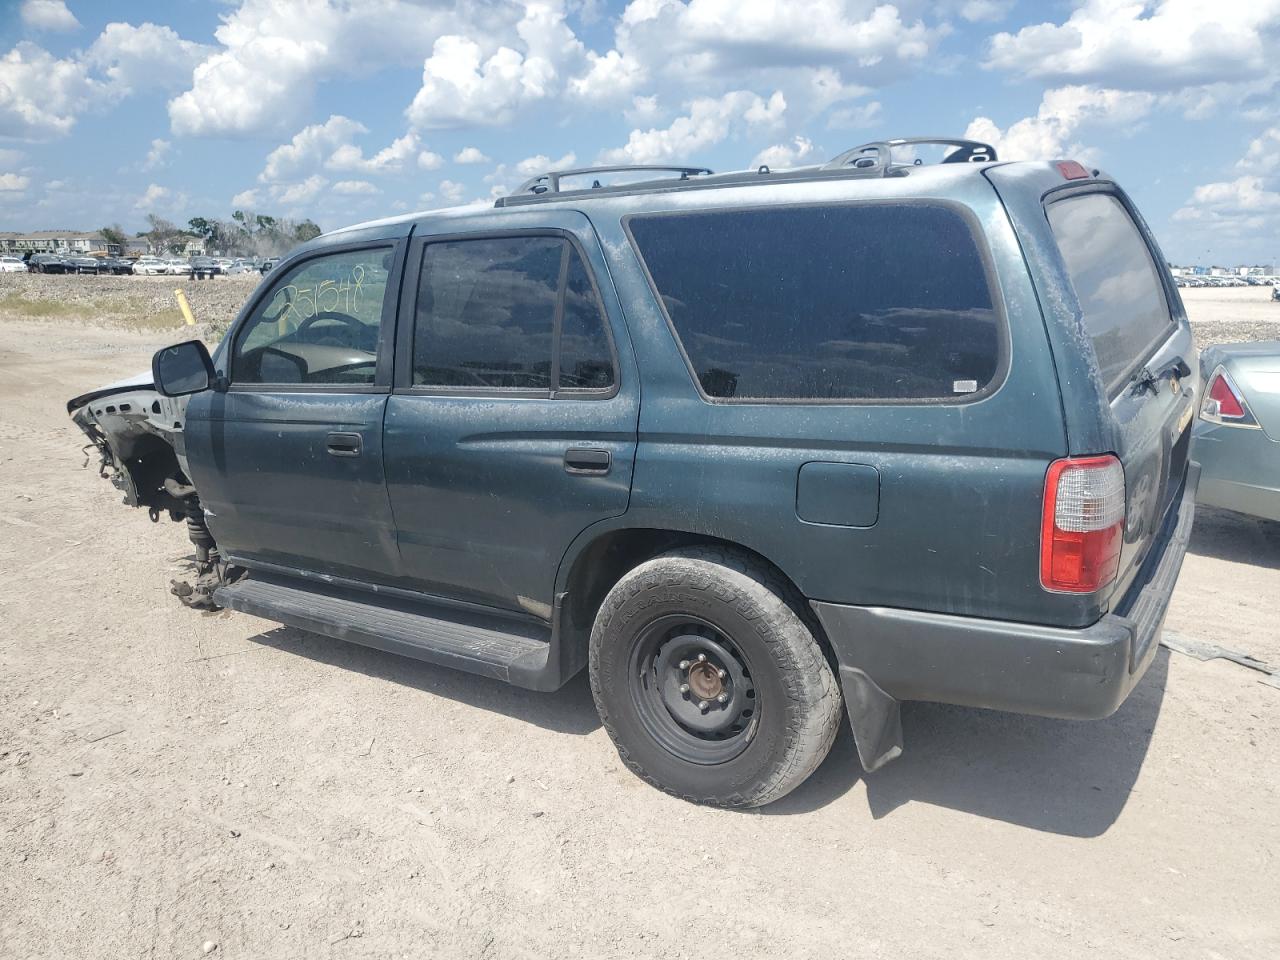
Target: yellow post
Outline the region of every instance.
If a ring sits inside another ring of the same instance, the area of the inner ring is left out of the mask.
[[[180,309],[187,325],[195,325],[195,319],[188,302],[182,289],[176,289],[175,295]]]

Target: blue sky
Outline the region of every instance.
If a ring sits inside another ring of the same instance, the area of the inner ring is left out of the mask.
[[[631,0],[469,0],[452,4],[419,0],[130,0],[0,0],[0,229],[89,228],[116,222],[136,231],[150,211],[183,223],[192,216],[225,217],[238,208],[316,220],[325,229],[399,212],[492,198],[543,168],[598,162],[690,162],[720,170],[818,161],[869,139],[926,134],[973,136],[991,141],[1006,159],[1074,157],[1104,167],[1134,195],[1170,258],[1178,262],[1257,262],[1280,260],[1280,54],[1280,0],[1194,0],[1038,2],[1027,0]]]

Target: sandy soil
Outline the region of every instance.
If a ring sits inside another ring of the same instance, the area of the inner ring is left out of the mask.
[[[190,551],[182,527],[121,507],[115,490],[82,465],[81,439],[62,408],[67,396],[145,367],[159,335],[4,320],[0,329],[0,957],[245,957],[980,957],[1273,958],[1279,954],[1280,691],[1233,662],[1200,662],[1165,650],[1120,713],[1105,722],[1070,723],[927,704],[905,708],[906,755],[877,774],[861,776],[846,727],[826,765],[792,796],[760,812],[732,813],[693,807],[652,790],[624,770],[596,718],[582,677],[552,696],[530,693],[227,612],[202,615],[183,608],[166,591]],[[1245,518],[1204,512],[1169,615],[1171,629],[1279,662],[1280,536]],[[1196,313],[1221,312],[1217,301],[1196,303]]]

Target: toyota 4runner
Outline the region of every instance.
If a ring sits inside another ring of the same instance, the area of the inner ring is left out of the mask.
[[[1150,665],[1192,526],[1198,467],[1187,455],[1198,366],[1183,306],[1153,237],[1125,193],[1107,176],[1073,161],[1001,163],[990,146],[969,141],[915,140],[868,143],[817,167],[714,175],[703,168],[599,168],[542,174],[494,205],[423,213],[341,229],[301,246],[268,274],[212,355],[196,340],[160,350],[149,375],[79,396],[68,405],[128,503],[186,523],[198,557],[197,581],[174,588],[192,606],[220,606],[538,690],[554,690],[586,667],[599,713],[625,764],[655,786],[701,803],[763,805],[791,791],[822,762],[847,711],[862,764],[872,771],[901,753],[900,701],[926,700],[1067,718],[1104,718],[1117,708]],[[930,143],[947,151],[939,164],[911,159]]]

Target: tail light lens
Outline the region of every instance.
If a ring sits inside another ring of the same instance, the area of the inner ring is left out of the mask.
[[[1113,455],[1061,459],[1050,464],[1046,477],[1042,523],[1040,576],[1043,588],[1057,592],[1092,592],[1111,582],[1116,576],[1122,546],[1125,508],[1125,486],[1123,468]]]
[[[1211,377],[1201,405],[1200,416],[1202,420],[1224,425],[1241,426],[1258,426],[1243,396],[1224,368],[1218,365]]]

